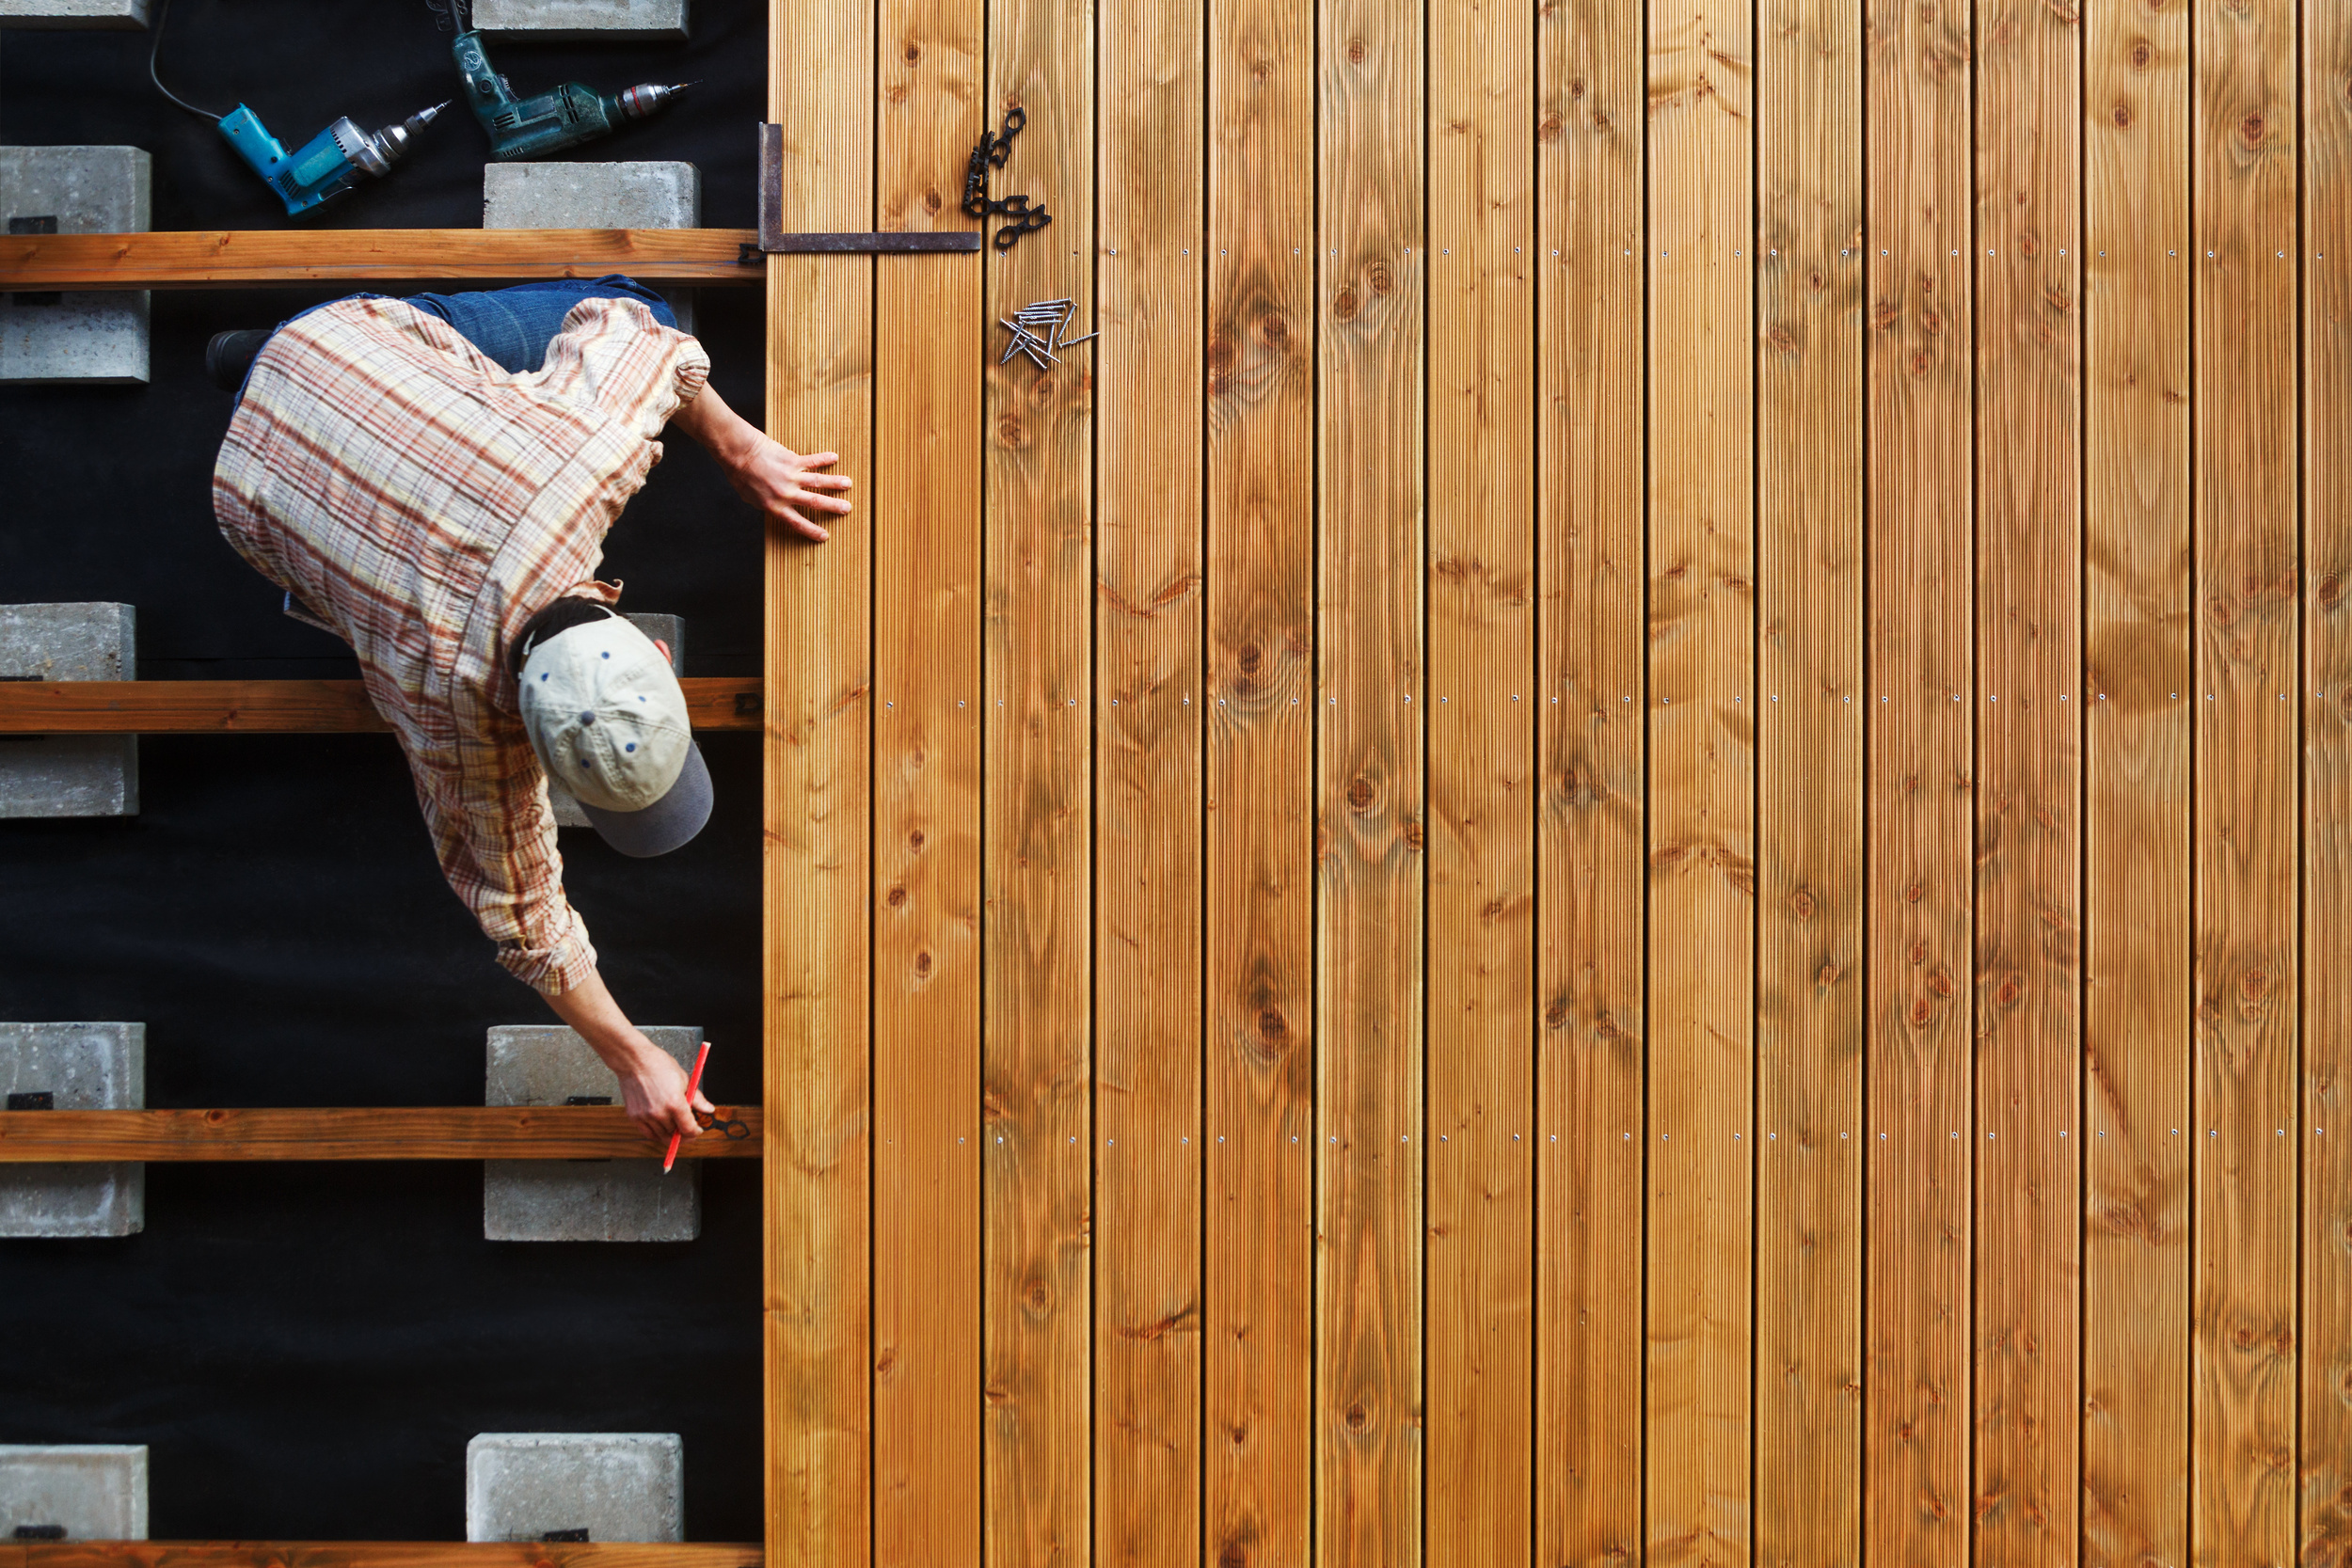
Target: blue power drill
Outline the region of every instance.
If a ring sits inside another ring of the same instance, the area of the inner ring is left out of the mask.
[[[266,130],[253,111],[242,103],[218,121],[221,134],[280,198],[290,215],[302,215],[345,193],[368,177],[383,177],[406,152],[413,140],[447,103],[424,109],[403,122],[367,135],[348,116],[338,119],[291,155]]]
[[[532,158],[562,150],[610,134],[628,119],[645,119],[691,84],[672,86],[640,85],[613,94],[599,94],[579,83],[569,83],[547,92],[518,100],[507,80],[490,66],[480,31],[461,32],[453,45],[454,58],[466,83],[468,100],[492,145],[494,159],[502,162]]]

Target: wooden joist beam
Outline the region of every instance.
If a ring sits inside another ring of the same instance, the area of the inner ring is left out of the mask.
[[[643,1137],[619,1106],[290,1109],[286,1108],[0,1112],[0,1164],[30,1163],[488,1160],[492,1159],[556,1160],[659,1157],[661,1148]],[[758,1158],[762,1118],[758,1107],[722,1108],[722,1115],[744,1122],[749,1135],[739,1140],[709,1132],[682,1145],[680,1158]]]
[[[355,680],[260,680],[248,681],[36,682],[0,681],[0,734],[382,733],[388,728],[368,701],[361,683]],[[761,682],[755,678],[695,678],[682,679],[691,722],[696,730],[757,730],[761,722]]]
[[[0,1540],[0,1568],[761,1568],[765,1553],[758,1544],[323,1542],[260,1543],[231,1542],[99,1541],[42,1543]]]
[[[147,233],[15,235],[0,238],[0,291],[130,290],[440,279],[499,281],[592,278],[621,272],[649,284],[756,284],[766,277],[755,230],[176,230]]]

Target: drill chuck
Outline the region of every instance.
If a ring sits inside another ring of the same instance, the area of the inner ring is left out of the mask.
[[[671,100],[694,83],[667,86],[646,84],[627,88],[617,96],[621,110],[628,119],[641,119],[648,118]]]
[[[416,113],[403,123],[382,128],[354,153],[354,162],[373,176],[381,177],[389,173],[390,166],[405,155],[415,138],[449,103],[445,102]]]

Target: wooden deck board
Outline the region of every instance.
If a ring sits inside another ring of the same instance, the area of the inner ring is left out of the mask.
[[[2342,436],[2352,420],[2352,12],[2339,7],[2308,4],[2303,10],[2304,122],[2303,281],[2304,661],[2304,831],[2302,1148],[2300,1475],[2298,1560],[2311,1565],[2352,1561],[2352,981],[2332,959],[2352,923],[2352,622],[2344,584],[2352,576],[2352,456]]]
[[[1099,438],[1094,736],[1097,772],[1095,1210],[1098,1233],[1093,1325],[1094,1562],[1124,1568],[1198,1568],[1201,1555],[1203,887],[1202,412],[1204,7],[1201,0],[1110,0],[1100,24],[1124,45],[1102,55],[1098,307],[1103,337],[1067,356],[1094,372]]]
[[[766,1532],[771,1561],[818,1564],[869,1558],[872,1543],[872,1123],[870,945],[873,543],[872,381],[873,264],[859,258],[787,257],[768,262],[767,429],[791,448],[838,451],[857,508],[821,548],[769,532],[764,571],[768,711],[763,767],[764,1098],[781,1109],[763,1179]],[[793,225],[869,227],[874,132],[867,76],[843,71],[813,91],[787,91],[794,40],[853,55],[873,34],[873,0],[771,0],[770,117],[786,137],[780,211]]]
[[[1422,13],[1377,0],[1321,0],[1320,14],[1318,333],[1317,1020],[1316,1557],[1329,1568],[1413,1568],[1422,1558],[1423,1423],[1425,752],[1423,373],[1427,229],[1422,159],[1425,53]]]
[[[1534,1198],[1535,543],[1533,474],[1534,169],[1531,138],[1534,35],[1522,8],[1486,1],[1429,8],[1427,219],[1438,247],[1428,257],[1427,439],[1447,478],[1428,491],[1427,543],[1427,1128],[1425,1197],[1427,1561],[1460,1568],[1505,1568],[1528,1562],[1533,1542]]]
[[[1977,1561],[2071,1566],[2079,1551],[2079,1180],[2082,722],[2081,673],[2080,17],[2017,0],[1979,9],[1976,83],[1977,653],[1976,926],[1973,996],[1977,1099],[1973,1505]]]
[[[0,734],[140,734],[389,733],[358,680],[183,681],[0,681]],[[687,677],[680,680],[692,727],[699,731],[757,730],[762,726],[761,681],[742,678]]]
[[[1756,1552],[1759,1564],[1853,1565],[1860,1561],[1862,1372],[1863,755],[1862,606],[1864,538],[1862,422],[1862,45],[1860,0],[1765,0],[1758,9],[1758,517],[1756,1107]]]
[[[980,529],[979,412],[981,259],[943,255],[876,262],[875,359],[875,464],[869,505],[875,540],[873,893],[875,1127],[874,1557],[875,1568],[976,1568],[983,1560],[981,1274],[982,1065]],[[934,230],[953,213],[933,210],[941,169],[956,166],[972,135],[983,53],[978,0],[883,0],[877,14],[881,98],[876,222],[886,229]]]
[[[480,1107],[278,1108],[18,1111],[0,1114],[0,1163],[364,1161],[649,1158],[659,1153],[616,1106]],[[760,1158],[763,1152],[759,1108],[721,1108],[750,1130],[744,1139],[708,1133],[681,1144],[680,1158]]]
[[[1650,134],[1648,225],[1651,370],[1648,384],[1648,997],[1653,1062],[1671,1065],[1649,1078],[1646,1560],[1656,1565],[1745,1563],[1753,1547],[1751,1470],[1755,929],[1754,167],[1754,14],[1751,0],[1709,0],[1649,15]]]
[[[1645,1138],[1645,473],[1624,455],[1640,448],[1644,424],[1645,41],[1638,11],[1611,0],[1576,0],[1537,12],[1537,546],[1539,592],[1538,1069],[1535,1560],[1542,1566],[1621,1564],[1642,1550],[1642,1400]],[[1629,1413],[1623,1419],[1586,1419],[1595,1410]]]
[[[993,1135],[984,1149],[985,1540],[990,1564],[1043,1564],[1090,1556],[1094,1225],[1093,842],[1094,364],[1118,347],[1107,336],[1049,371],[988,355],[984,413],[984,1099]],[[1003,341],[996,322],[1034,300],[1071,298],[1081,333],[1095,324],[1096,14],[1088,0],[989,0],[987,88],[976,99],[992,129],[1017,104],[1028,119],[993,189],[1028,193],[1054,212],[1054,224],[985,263],[988,341]],[[963,166],[961,157],[930,170],[944,186]]]
[[[1866,939],[1867,1037],[1865,1473],[1863,1557],[1915,1568],[1958,1568],[1968,1560],[1972,1119],[1970,1027],[1974,784],[1971,631],[1972,537],[1970,33],[1964,9],[1870,0],[1866,14],[1866,239],[1869,325],[1866,388],[1868,530]]]
[[[2188,689],[2188,424],[2187,162],[2189,15],[2184,7],[2135,17],[2109,7],[2086,12],[2085,107],[2085,710],[2084,1136],[2082,1519],[2086,1568],[2187,1560],[2189,1141],[2186,1137],[2189,1046],[2189,705],[2176,695]]]
[[[1311,0],[1240,0],[1209,6],[1206,449],[1208,1060],[1204,1551],[1210,1561],[1259,1568],[1307,1568],[1311,1513],[1315,1023],[1313,934],[1316,684],[1314,457],[1315,263],[1312,256],[1315,13]]]
[[[650,285],[760,285],[768,277],[764,264],[754,230],[544,230],[417,229],[196,231],[0,236],[0,290],[89,291],[449,279],[512,281],[597,277],[620,271]],[[853,79],[838,84],[857,100],[862,84]]]
[[[2249,1568],[2290,1561],[2296,1549],[2296,1200],[2301,1132],[2298,1106],[2299,631],[2297,85],[2294,76],[2296,7],[2289,0],[2195,9],[2189,262],[2197,392],[2193,399],[2194,719],[2194,868],[2196,1040],[2191,1122],[2194,1201],[2191,1554],[2201,1568]]]

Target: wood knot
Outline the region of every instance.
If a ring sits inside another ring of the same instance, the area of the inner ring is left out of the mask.
[[[922,204],[928,214],[936,214],[942,210],[944,202],[937,189],[927,189],[922,198]]]
[[[1931,991],[1940,999],[1948,999],[1955,994],[1957,988],[1951,974],[1941,965],[1930,973],[1927,983]]]
[[[1924,897],[1924,884],[1915,880],[1903,887],[1902,895],[1906,902],[1915,904]]]
[[[895,909],[902,907],[907,901],[907,895],[903,886],[893,886],[887,893],[885,901],[889,907]]]
[[[1014,416],[1008,416],[999,420],[996,428],[997,438],[1002,447],[1012,450],[1020,450],[1025,444],[1025,433],[1020,420]]]
[[[1568,85],[1568,92],[1573,99],[1581,100],[1587,95],[1588,87],[1583,78],[1572,78]]]
[[[2150,41],[2143,39],[2136,40],[2127,53],[2127,61],[2134,70],[2143,71],[2149,69],[2153,59],[2153,50]]]
[[[1835,961],[1825,961],[1817,974],[1817,986],[1824,990],[1835,987],[1842,976],[1842,971]]]
[[[1343,288],[1334,301],[1334,315],[1340,322],[1353,321],[1359,313],[1359,304],[1358,295],[1352,288]]]
[[[1786,906],[1793,917],[1800,922],[1810,921],[1817,910],[1817,898],[1808,888],[1800,887],[1792,892],[1786,901]]]
[[[1546,113],[1539,121],[1538,130],[1539,141],[1557,141],[1565,129],[1565,119],[1557,111]]]
[[[1364,1405],[1359,1402],[1349,1404],[1343,1418],[1349,1431],[1359,1433],[1367,1429],[1369,1422],[1369,1413]]]
[[[1565,1027],[1569,1014],[1568,1006],[1565,996],[1555,995],[1546,1002],[1543,1016],[1544,1023],[1547,1028],[1555,1029]]]
[[[918,951],[914,959],[914,969],[917,978],[927,978],[930,973],[933,966],[932,956],[927,951]]]
[[[1263,657],[1262,650],[1254,642],[1244,645],[1237,655],[1237,662],[1244,674],[1255,676],[1263,667]]]
[[[1348,40],[1345,51],[1349,63],[1361,65],[1369,55],[1369,48],[1361,38],[1355,38]]]
[[[2128,129],[2133,122],[2134,118],[2128,103],[2117,103],[2110,112],[2111,122],[2119,129]]]
[[[1408,820],[1403,824],[1401,832],[1404,842],[1409,849],[1418,852],[1423,847],[1424,836],[1422,824],[1417,820]]]
[[[1375,790],[1369,780],[1359,776],[1349,783],[1345,797],[1348,804],[1354,811],[1362,812],[1370,809],[1375,798]]]
[[[2248,115],[2240,123],[2239,130],[2240,139],[2249,150],[2261,147],[2266,132],[2265,120],[2261,113]]]
[[[1775,324],[1765,333],[1765,343],[1773,351],[1784,354],[1792,353],[1797,345],[1793,336],[1785,325]]]
[[[1287,1021],[1279,1009],[1270,1006],[1262,1009],[1256,1019],[1260,1038],[1270,1045],[1280,1045],[1289,1038]]]
[[[1268,311],[1260,317],[1257,323],[1256,336],[1261,344],[1270,350],[1279,351],[1285,349],[1288,343],[1288,325],[1286,317],[1277,311]]]
[[[2012,1007],[2021,1000],[2023,993],[2022,987],[2012,978],[2004,980],[1996,990],[1995,996],[1996,1003],[2003,1007]]]
[[[1906,953],[1909,961],[1915,967],[1924,962],[1928,956],[1929,948],[1923,940],[1915,940]]]
[[[908,844],[910,850],[918,852],[925,847],[926,837],[921,830],[914,830],[908,835]]]
[[[2344,587],[2342,578],[2338,574],[2331,572],[2322,577],[2315,589],[2316,599],[2321,608],[2330,610],[2336,609],[2344,597]]]
[[[1392,271],[1386,261],[1374,261],[1367,270],[1367,280],[1375,296],[1384,296],[1393,292],[1394,282]]]
[[[1025,1305],[1032,1315],[1043,1315],[1051,1308],[1053,1295],[1043,1278],[1032,1276],[1024,1287],[1023,1297]]]

